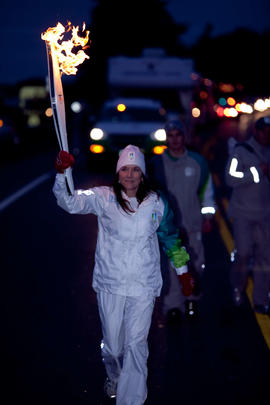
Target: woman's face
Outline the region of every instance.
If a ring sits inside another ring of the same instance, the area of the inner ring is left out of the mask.
[[[123,187],[127,196],[131,197],[135,196],[142,178],[142,172],[140,168],[138,166],[134,165],[128,165],[121,167],[118,173],[119,177],[119,182]]]

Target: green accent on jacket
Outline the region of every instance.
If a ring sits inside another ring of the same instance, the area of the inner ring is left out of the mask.
[[[176,268],[182,267],[184,265],[189,261],[190,257],[189,255],[183,247],[181,247],[181,240],[179,239],[177,239],[174,246],[166,252],[166,253],[169,258],[173,263]]]
[[[178,229],[175,225],[174,220],[174,215],[172,209],[171,209],[167,200],[163,193],[159,191],[160,196],[162,199],[165,205],[163,217],[157,231],[158,238],[162,245],[165,252],[176,268],[181,267],[187,263],[189,259],[189,256],[185,249],[181,245],[181,241],[179,238],[179,233]]]

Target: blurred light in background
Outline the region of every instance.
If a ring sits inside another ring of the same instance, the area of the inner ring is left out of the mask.
[[[238,113],[236,109],[232,107],[231,108],[227,107],[224,110],[224,114],[227,118],[228,117],[234,118],[238,116]]]
[[[230,106],[234,106],[236,103],[235,99],[232,97],[228,97],[227,100],[227,104]]]
[[[224,97],[220,97],[222,98],[219,98],[218,102],[221,106],[225,106],[227,103],[226,99]]]
[[[206,91],[202,90],[201,92],[200,90],[200,97],[202,100],[206,100],[208,97],[208,93]]]
[[[206,78],[203,79],[203,84],[208,87],[212,86],[212,81],[210,79]]]
[[[119,112],[122,112],[126,110],[126,106],[123,104],[118,104],[117,107],[116,107]]]
[[[99,140],[103,138],[104,134],[103,130],[99,128],[93,128],[90,132],[90,138],[94,140]]]
[[[159,129],[155,131],[154,134],[154,138],[159,141],[165,141],[166,139],[166,133],[164,129]]]
[[[222,116],[233,118],[238,117],[239,113],[248,114],[252,114],[254,110],[255,109],[260,112],[264,111],[268,108],[270,108],[270,99],[264,99],[266,100],[259,99],[254,103],[254,107],[250,104],[248,104],[244,102],[236,102],[236,101],[233,97],[229,97],[227,100],[222,98],[218,100],[220,105],[216,105],[214,106],[214,110],[219,117],[224,117]],[[221,106],[224,102],[224,100],[225,100],[226,102],[223,107]],[[228,106],[226,108],[225,105],[227,105]],[[228,107],[229,104],[230,107]]]
[[[45,115],[48,117],[52,117],[53,115],[53,111],[51,107],[48,107],[45,112]]]
[[[220,83],[219,85],[219,89],[223,92],[228,93],[232,93],[235,89],[233,85],[229,83]]]
[[[71,103],[71,110],[75,113],[80,113],[82,110],[82,104],[79,102],[77,101],[75,101]]]
[[[264,100],[266,108],[270,108],[270,98]]]
[[[165,108],[161,107],[159,110],[160,115],[162,116],[166,116],[167,112]]]
[[[262,112],[266,110],[267,108],[264,100],[262,99],[257,99],[255,103],[254,104],[254,109],[257,111]]]
[[[31,128],[35,128],[39,126],[40,124],[40,118],[38,114],[33,114],[29,115],[27,122],[27,125]]]
[[[194,118],[198,118],[199,117],[201,113],[200,114],[200,109],[196,107],[192,108],[192,115]]]
[[[224,115],[224,108],[220,106],[216,106],[215,110],[217,115],[220,117],[223,117]]]
[[[253,107],[250,105],[243,102],[241,103],[240,104],[238,108],[240,109],[240,112],[250,114],[253,112]]]
[[[242,104],[238,103],[235,105],[235,110],[236,108],[237,112],[241,112],[241,105]]]
[[[168,147],[164,145],[159,145],[161,146],[155,146],[152,150],[153,153],[159,155],[163,154],[164,150]]]
[[[193,72],[193,74],[192,72],[190,76],[191,78],[191,79],[195,81],[199,79],[199,75],[198,74]]]
[[[104,147],[101,145],[95,144],[90,145],[90,148],[89,148],[92,153],[99,154],[104,152]]]

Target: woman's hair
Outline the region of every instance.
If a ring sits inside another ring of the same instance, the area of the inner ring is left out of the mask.
[[[142,180],[139,185],[136,195],[137,200],[139,204],[140,205],[143,201],[146,198],[152,193],[158,193],[154,186],[150,183],[149,179],[142,173]],[[119,183],[119,179],[118,172],[113,180],[112,187],[116,196],[117,201],[123,210],[128,213],[133,213],[134,211],[130,206],[129,202],[125,199],[123,198],[122,193],[124,190],[123,186]]]

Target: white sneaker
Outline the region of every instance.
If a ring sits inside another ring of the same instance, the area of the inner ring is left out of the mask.
[[[114,398],[116,397],[117,387],[117,383],[113,381],[112,381],[108,378],[106,378],[104,385],[104,391],[106,395],[110,398]]]

